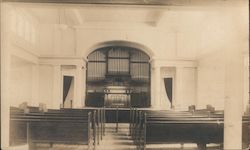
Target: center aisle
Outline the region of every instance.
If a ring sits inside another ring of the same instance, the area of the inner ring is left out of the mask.
[[[136,150],[136,146],[133,141],[130,135],[129,134],[129,124],[125,123],[119,123],[118,128],[118,132],[116,132],[116,124],[114,123],[106,123],[105,134],[105,136],[103,136],[103,140],[101,140],[99,146],[98,144],[96,150]]]

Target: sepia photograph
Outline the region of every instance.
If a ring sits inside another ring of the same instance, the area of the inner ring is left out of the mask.
[[[0,0],[0,62],[1,78],[0,83],[1,137],[0,142],[1,150],[250,150],[250,144],[249,53],[249,0],[243,0]]]

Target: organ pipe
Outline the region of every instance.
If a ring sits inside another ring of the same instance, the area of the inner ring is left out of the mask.
[[[150,69],[149,56],[143,52],[139,50],[133,48],[117,46],[115,47],[107,47],[98,49],[90,54],[87,58],[88,58],[87,71],[87,91],[101,91],[105,86],[109,85],[128,86],[133,89],[131,100],[133,99],[133,92],[134,93],[138,100],[138,94],[145,93],[144,96],[142,95],[141,96],[143,100],[145,98],[145,94],[149,97],[150,93]],[[97,99],[98,95],[104,99],[105,91],[103,93],[95,94],[96,95],[89,98],[91,99]],[[87,92],[87,95],[91,95],[91,94]]]

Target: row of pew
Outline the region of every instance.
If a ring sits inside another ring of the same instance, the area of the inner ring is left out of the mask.
[[[90,109],[49,109],[46,111],[42,111],[37,107],[27,107],[24,109],[14,107],[10,107],[10,145],[17,145],[25,143],[28,143],[29,149],[36,149],[36,145],[39,143],[47,143],[52,147],[54,143],[73,144],[78,144],[85,145],[86,149],[96,149],[96,145],[100,142],[105,134],[105,109],[104,108],[88,110]]]
[[[10,145],[17,145],[23,143],[28,143],[30,149],[36,149],[36,145],[39,143],[48,143],[51,147],[56,143],[61,143],[78,144],[85,145],[87,149],[96,149],[97,144],[99,144],[105,134],[105,123],[110,122],[116,122],[118,128],[119,116],[123,117],[129,114],[129,130],[132,137],[139,150],[147,148],[147,144],[161,144],[166,143],[170,144],[175,143],[196,143],[199,150],[205,150],[208,143],[218,143],[222,149],[224,125],[224,115],[223,111],[215,111],[213,108],[209,107],[203,110],[197,110],[193,107],[189,107],[189,111],[153,110],[139,110],[131,107],[129,111],[119,111],[118,109],[110,110],[104,108],[96,109],[52,109],[44,110],[37,107],[31,107],[21,108],[11,107],[10,120]],[[248,131],[249,131],[250,117],[248,116],[243,116],[243,140],[249,145],[250,138]],[[114,120],[110,120],[108,116],[113,116]]]
[[[224,119],[223,111],[216,111],[208,109],[200,110],[191,109],[188,111],[154,110],[148,110],[140,111],[135,108],[130,108],[130,134],[132,137],[139,150],[145,150],[147,144],[166,144],[181,143],[179,144],[188,143],[196,143],[199,150],[204,150],[207,148],[206,145],[211,143],[215,143],[219,145],[218,149],[222,149],[223,145]],[[249,135],[248,130],[250,123],[250,116],[243,116],[243,139],[246,143],[246,145],[249,145]]]

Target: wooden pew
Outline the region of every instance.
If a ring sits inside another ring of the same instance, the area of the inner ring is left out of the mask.
[[[74,114],[74,116],[77,116],[87,112],[91,112],[93,115],[92,120],[91,118],[92,124],[93,134],[94,142],[94,146],[95,146],[100,143],[100,142],[105,134],[105,127],[106,119],[105,117],[106,109],[104,106],[103,108],[89,109],[79,109],[63,108],[59,109],[61,110],[49,109],[48,112],[55,115],[61,114],[59,113],[64,112],[65,112],[67,116],[67,114]]]
[[[209,117],[211,115],[220,115],[224,116],[224,111],[222,110],[215,110],[215,108],[213,106],[209,105],[207,105],[205,109],[195,109],[197,108],[193,105],[192,105],[190,106],[189,107],[189,112],[191,112],[191,113],[196,115],[199,114],[207,115]]]
[[[63,108],[59,109],[61,110],[55,109],[49,109],[48,112],[51,115],[55,115],[57,116],[62,114],[62,112],[66,113],[62,115],[66,116],[69,115],[70,117],[73,113],[74,116],[78,116],[85,113],[90,112],[95,115],[94,116],[93,115],[94,119],[92,117],[93,126],[93,130],[96,130],[94,139],[99,145],[100,139],[101,141],[105,133],[105,124],[106,120],[105,115],[106,110],[103,106],[103,108],[91,109],[79,109]],[[95,114],[94,113],[94,111],[96,111]],[[95,129],[94,127],[95,124]]]
[[[133,109],[131,112],[132,119],[131,117],[130,132],[135,140],[135,144],[139,143],[139,150],[148,143],[174,143],[182,141],[185,142],[197,142],[194,138],[190,137],[177,138],[179,133],[179,137],[184,134],[184,135],[188,134],[189,135],[194,135],[192,131],[196,130],[197,128],[201,130],[208,128],[209,126],[216,129],[217,125],[213,126],[207,125],[212,123],[216,118],[218,124],[221,118],[217,116],[213,116],[213,120],[211,120],[207,119],[207,115],[202,114],[196,115],[191,114],[193,113],[185,112],[163,111],[145,111],[150,115],[147,117],[142,117],[142,113]],[[224,128],[221,125],[219,129]],[[165,134],[169,135],[167,137],[163,137],[167,135]],[[200,138],[195,138],[199,140],[200,142]],[[148,130],[149,134],[146,134]],[[207,124],[206,126],[203,124]],[[192,125],[196,125],[195,127]],[[191,128],[191,132],[189,131]]]
[[[196,112],[191,112],[185,111],[181,112],[169,111],[152,111],[154,110],[146,111],[139,111],[134,108],[131,108],[130,113],[130,133],[132,136],[139,149],[146,149],[146,144],[173,143],[197,143],[199,149],[206,149],[206,144],[211,143],[223,143],[224,118],[223,111],[216,111],[200,110],[196,110]],[[248,131],[250,120],[250,116],[243,116],[243,129]],[[249,135],[245,136],[243,132],[243,138],[249,141]]]
[[[223,126],[222,122],[224,120],[220,117],[209,118],[205,115],[192,115],[188,116],[186,115],[182,116],[177,114],[176,116],[174,115],[163,114],[157,117],[148,113],[147,112],[144,122],[144,127],[143,131],[144,135],[144,144],[155,143],[197,143],[198,146],[204,148],[204,145],[208,143],[222,143],[223,135]],[[143,145],[144,149],[146,145]]]
[[[66,112],[62,111],[42,112],[38,113],[39,112],[25,113],[21,110],[16,109],[11,107],[11,123],[10,121],[11,127],[11,136],[10,138],[11,144],[23,142],[29,143],[30,146],[33,147],[34,143],[42,143],[44,142],[53,144],[54,143],[62,143],[81,144],[88,145],[88,149],[92,148],[91,147],[92,139],[96,140],[95,139],[92,130],[96,130],[96,124],[93,120],[92,113],[87,111],[85,113],[81,112],[68,113],[73,111]],[[97,142],[92,142],[95,143]]]

